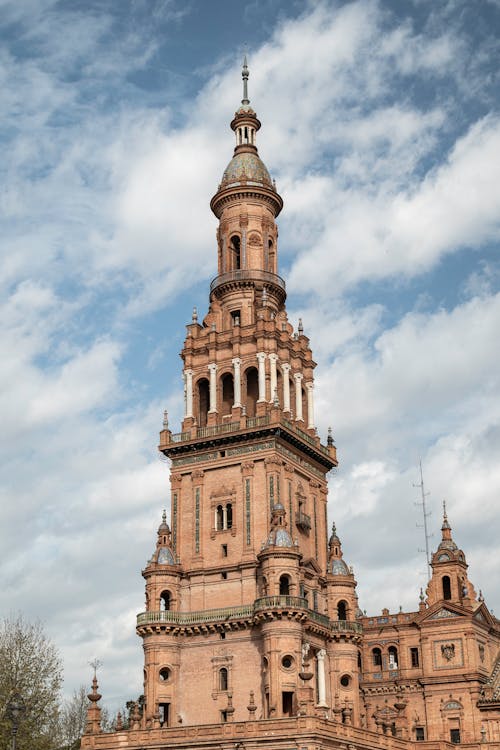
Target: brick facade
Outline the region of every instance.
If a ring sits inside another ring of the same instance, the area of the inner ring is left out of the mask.
[[[313,396],[315,362],[301,324],[295,332],[287,317],[285,283],[278,275],[278,233],[276,220],[283,203],[256,149],[256,135],[261,125],[247,99],[245,65],[243,101],[232,122],[237,147],[210,206],[219,220],[217,236],[218,275],[211,284],[208,312],[200,324],[195,310],[182,351],[185,392],[182,431],[173,434],[166,418],[158,449],[171,459],[171,517],[160,524],[154,553],[143,571],[146,584],[146,610],[137,617],[137,630],[144,647],[144,706],[133,711],[130,728],[105,734],[100,731],[97,684],[91,696],[88,725],[81,747],[108,750],[127,748],[252,746],[320,748],[404,748],[413,742],[438,748],[451,741],[500,747],[500,625],[468,582],[465,557],[453,540],[445,514],[442,541],[432,560],[433,576],[416,612],[366,617],[358,609],[354,574],[345,562],[336,528],[328,535],[326,474],[338,463],[331,435],[324,446],[316,433]]]

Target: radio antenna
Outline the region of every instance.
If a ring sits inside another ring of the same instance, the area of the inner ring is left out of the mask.
[[[421,500],[416,502],[415,505],[420,506],[422,510],[423,520],[423,524],[417,524],[417,528],[424,528],[425,542],[425,552],[427,568],[428,580],[430,580],[431,574],[429,544],[430,534],[428,533],[427,518],[431,515],[431,511],[427,511],[426,504],[426,497],[431,493],[425,492],[422,465],[421,459],[419,463],[420,479],[420,483],[413,484],[413,487],[420,488],[421,492]],[[418,550],[423,552],[424,550]]]

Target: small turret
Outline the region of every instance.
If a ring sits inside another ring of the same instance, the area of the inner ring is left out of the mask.
[[[477,599],[474,589],[467,576],[468,567],[464,552],[457,545],[452,537],[452,530],[447,515],[445,501],[443,507],[442,539],[431,560],[432,576],[427,588],[427,604],[431,606],[440,600],[449,601],[471,607]]]
[[[334,620],[354,620],[357,615],[358,606],[356,592],[356,583],[353,572],[344,561],[340,539],[337,533],[335,521],[332,525],[332,533],[329,540],[329,552],[327,576],[328,588],[328,609],[330,618]]]

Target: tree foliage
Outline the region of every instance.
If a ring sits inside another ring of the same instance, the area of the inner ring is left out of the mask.
[[[83,684],[78,689],[73,691],[72,697],[66,702],[60,712],[59,720],[60,736],[60,747],[66,750],[78,750],[80,747],[80,740],[86,727],[87,708],[89,703],[87,696],[87,690]]]
[[[9,718],[8,705],[13,696],[19,694],[24,702],[25,710],[20,718],[17,734],[17,750],[55,750],[54,740],[59,736],[58,713],[62,680],[62,663],[56,648],[45,634],[42,625],[38,622],[33,624],[26,622],[20,614],[18,617],[5,619],[0,626],[0,750],[10,750],[12,735],[12,724]]]

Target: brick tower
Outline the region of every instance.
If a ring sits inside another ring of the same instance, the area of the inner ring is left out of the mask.
[[[313,399],[315,361],[301,325],[295,333],[287,317],[285,283],[278,273],[278,215],[284,203],[258,154],[256,140],[260,122],[250,106],[247,91],[248,67],[243,67],[243,100],[230,125],[237,139],[233,155],[210,206],[220,222],[217,232],[218,274],[210,285],[209,310],[201,324],[194,313],[181,355],[184,364],[185,408],[181,432],[173,435],[167,424],[161,433],[159,450],[171,459],[171,531],[163,520],[158,532],[157,550],[145,570],[147,609],[138,619],[137,631],[145,643],[145,720],[173,726],[288,716],[327,708],[342,693],[342,710],[358,717],[357,643],[360,637],[355,605],[355,581],[338,552],[329,551],[327,540],[327,472],[338,463],[332,438],[323,446],[315,429]],[[341,641],[345,670],[334,650]]]
[[[256,139],[260,123],[247,98],[248,68],[243,66],[243,100],[230,125],[237,139],[234,153],[210,205],[219,222],[217,233],[218,274],[211,283],[208,312],[200,324],[195,310],[183,346],[184,414],[180,432],[171,432],[166,414],[158,448],[171,462],[171,524],[163,513],[153,554],[142,573],[146,582],[146,608],[136,619],[144,651],[144,695],[125,722],[118,716],[113,732],[102,731],[95,675],[82,747],[86,750],[196,750],[291,750],[409,750],[423,744],[426,750],[446,750],[451,743],[468,742],[468,750],[500,750],[500,625],[468,579],[465,555],[454,542],[446,513],[443,519],[442,540],[432,559],[432,577],[416,611],[392,614],[384,606],[381,616],[365,616],[358,608],[355,576],[345,560],[335,524],[328,540],[326,474],[338,464],[331,434],[323,446],[315,428],[313,396],[315,363],[300,321],[296,332],[287,319],[285,282],[278,274],[278,233],[276,219],[284,203],[257,152]]]

